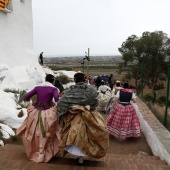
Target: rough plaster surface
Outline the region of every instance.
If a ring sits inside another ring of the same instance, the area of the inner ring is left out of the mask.
[[[10,67],[20,66],[27,65],[34,63],[38,64],[38,58],[35,54],[33,48],[33,31],[32,10],[32,0],[26,0],[24,4],[19,1],[21,0],[14,0],[13,2],[12,0],[13,6],[13,12],[11,13],[6,13],[2,11],[0,11],[0,41],[0,61],[1,65],[2,63],[6,64]]]
[[[9,13],[4,12],[0,10],[0,85],[1,83],[0,89],[12,88],[16,89],[29,88],[24,85],[30,83],[32,86],[43,81],[45,76],[44,72],[38,62],[38,57],[35,53],[33,47],[33,31],[32,8],[32,0],[25,0],[25,3],[21,3],[20,0],[13,0],[13,12]]]

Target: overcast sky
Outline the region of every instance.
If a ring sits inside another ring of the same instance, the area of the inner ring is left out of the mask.
[[[86,51],[90,48],[90,55],[120,55],[118,49],[125,40],[130,36],[134,34],[140,37],[144,31],[162,31],[166,33],[170,36],[170,0],[48,0],[32,0],[33,12],[34,48],[37,54],[43,51],[45,56],[55,55],[56,56],[61,56],[84,55]]]

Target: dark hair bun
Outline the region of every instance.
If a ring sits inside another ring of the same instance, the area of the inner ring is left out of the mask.
[[[55,77],[51,74],[47,74],[45,80],[46,81],[52,83],[54,81]]]
[[[124,88],[129,88],[130,87],[129,83],[125,82],[123,85]]]

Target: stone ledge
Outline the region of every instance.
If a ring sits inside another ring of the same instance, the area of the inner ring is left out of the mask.
[[[141,123],[141,129],[145,136],[148,144],[152,151],[153,155],[158,156],[161,160],[165,160],[170,166],[170,133],[159,121],[149,109],[147,105],[138,98],[137,99],[137,105],[135,104],[133,104],[136,110]]]

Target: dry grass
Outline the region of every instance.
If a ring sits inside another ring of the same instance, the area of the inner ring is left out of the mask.
[[[165,106],[162,107],[156,104],[152,106],[155,111],[156,109],[156,111],[160,116],[164,116],[165,110]]]
[[[155,116],[164,126],[165,116],[165,106],[162,107],[156,104],[155,105],[149,104],[149,107],[152,112],[152,114],[153,112]],[[170,109],[168,108],[167,123],[167,128],[170,132]]]

